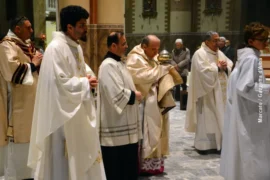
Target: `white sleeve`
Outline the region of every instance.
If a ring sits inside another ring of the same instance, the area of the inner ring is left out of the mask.
[[[31,69],[31,66],[28,62],[27,64],[28,68],[24,78],[22,84],[27,85],[32,85],[34,80],[33,77]]]

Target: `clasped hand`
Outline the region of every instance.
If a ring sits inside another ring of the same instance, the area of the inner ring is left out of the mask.
[[[98,81],[96,77],[94,76],[87,75],[88,80],[91,88],[96,88],[98,84]]]
[[[32,62],[36,67],[40,65],[42,61],[43,55],[42,53],[41,55],[41,53],[37,51],[37,52],[33,57]]]
[[[218,67],[223,70],[226,70],[227,68],[227,62],[223,60],[222,60],[218,62]]]

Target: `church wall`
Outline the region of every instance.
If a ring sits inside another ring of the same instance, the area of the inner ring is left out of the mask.
[[[143,36],[149,33],[149,30],[145,27],[151,26],[152,32],[158,36],[161,40],[161,50],[165,48],[170,51],[174,48],[174,43],[177,38],[182,38],[185,46],[189,48],[192,55],[202,43],[205,33],[210,30],[216,31],[230,40],[233,47],[236,47],[241,35],[237,26],[237,22],[239,24],[239,17],[241,13],[241,7],[240,5],[242,0],[221,0],[222,13],[220,15],[206,16],[203,12],[205,9],[205,4],[207,0],[182,0],[178,1],[174,0],[161,1],[157,0],[157,4],[161,4],[157,7],[165,6],[162,10],[158,8],[158,18],[154,19],[150,19],[150,25],[148,19],[144,22],[141,17],[142,9],[142,0],[125,0],[129,2],[126,7],[126,21],[127,39],[129,47],[128,50],[129,52],[135,45],[139,44]],[[155,24],[159,24],[159,29],[158,31]],[[169,23],[169,28],[165,27]],[[169,2],[169,6],[165,5]],[[238,11],[236,13],[236,6]]]
[[[165,9],[166,2],[168,0],[158,0],[156,6],[157,4],[157,13],[158,13],[156,18],[145,18],[145,20],[142,16],[143,6],[143,1],[141,0],[136,0],[134,13],[134,17],[135,21],[134,23],[135,27],[133,33],[143,33],[145,34],[154,32],[158,33],[162,33],[166,32],[166,26],[165,22],[166,16],[165,18],[166,8]]]
[[[125,5],[124,0],[98,0],[98,18],[97,20],[98,24],[123,24],[124,22],[124,11]]]
[[[203,11],[205,10],[205,1],[207,0],[201,0],[200,22],[200,26],[199,31],[204,32],[211,30],[219,32],[224,32],[229,30],[227,23],[229,23],[230,22],[226,21],[226,17],[230,16],[229,15],[229,4],[230,0],[222,0],[222,7],[221,5],[222,11],[220,15],[205,15]]]
[[[158,18],[150,18],[150,25],[148,17],[144,23],[142,16],[142,0],[138,1],[132,0],[125,0],[129,2],[126,7],[127,19],[125,20],[126,24],[128,48],[128,52],[136,45],[140,43],[142,38],[147,34],[151,33],[157,35],[161,40],[161,45],[160,49],[166,49],[169,51],[173,50],[175,39],[182,38],[188,48],[190,48],[191,52],[195,51],[197,46],[201,44],[201,33],[191,32],[192,14],[192,5],[195,4],[192,0],[180,0],[182,1],[169,0],[163,1],[157,0],[158,7],[157,5]],[[155,30],[158,23],[159,30]],[[145,27],[149,27],[152,26],[152,27],[148,29]],[[148,30],[151,29],[151,31]]]
[[[190,32],[191,30],[191,12],[185,11],[172,11],[170,17],[171,15],[170,31],[171,33],[184,32]]]
[[[182,0],[180,1],[170,0],[170,31],[171,33],[186,32],[190,32],[191,30],[191,1],[189,0]]]
[[[69,5],[78,5],[83,7],[84,8],[89,12],[90,10],[90,1],[88,0],[58,0],[58,2],[59,10],[60,10],[64,7],[65,7]]]

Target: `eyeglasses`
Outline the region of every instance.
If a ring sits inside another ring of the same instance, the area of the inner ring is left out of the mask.
[[[268,43],[270,42],[270,38],[254,38],[254,40],[257,40],[263,43],[269,42]]]
[[[217,43],[221,41],[218,39],[213,39],[215,40],[211,40],[211,42]]]

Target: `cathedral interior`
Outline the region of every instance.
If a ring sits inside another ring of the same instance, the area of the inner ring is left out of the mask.
[[[52,32],[59,29],[59,13],[60,9],[68,5],[80,5],[90,12],[90,17],[88,20],[88,30],[85,53],[86,61],[96,74],[107,50],[106,41],[107,36],[113,31],[124,31],[127,38],[128,47],[128,51],[140,43],[142,38],[148,34],[155,34],[160,38],[161,42],[160,50],[167,49],[170,53],[174,47],[174,43],[177,38],[181,38],[185,46],[189,48],[192,55],[202,43],[204,34],[210,30],[218,32],[220,36],[226,37],[234,48],[241,44],[243,39],[243,29],[245,25],[255,21],[270,27],[269,10],[270,12],[270,1],[268,0],[170,0],[59,0],[0,0],[0,37],[2,37],[7,33],[9,20],[17,16],[24,16],[28,17],[32,24],[34,30],[33,37],[37,46],[45,49],[52,39]],[[185,111],[179,111],[179,102],[175,110],[170,113],[172,117],[171,122],[171,143],[170,141],[171,152],[166,169],[166,174],[160,177],[142,178],[143,179],[211,179],[216,180],[223,179],[218,175],[219,155],[207,156],[200,156],[193,151],[192,146],[193,135],[184,132]]]
[[[231,42],[231,46],[236,47],[242,42],[242,34],[244,26],[249,23],[255,21],[260,22],[267,26],[270,26],[268,15],[270,7],[270,1],[266,0],[255,1],[249,0],[150,0],[116,0],[112,1],[108,0],[42,0],[1,0],[0,3],[1,10],[0,15],[0,32],[1,36],[5,35],[8,29],[8,21],[13,17],[23,15],[29,18],[33,25],[34,29],[33,39],[41,46],[45,46],[52,40],[52,31],[57,30],[58,16],[59,10],[63,7],[67,5],[73,4],[82,6],[90,12],[89,24],[88,27],[87,54],[88,58],[87,62],[96,73],[100,64],[107,50],[106,43],[106,37],[112,31],[119,30],[125,32],[130,50],[141,41],[142,37],[148,34],[156,34],[161,40],[161,49],[166,49],[170,52],[173,48],[175,39],[182,38],[185,46],[189,48],[192,55],[201,43],[204,33],[211,30],[218,32],[220,36],[224,36]],[[42,35],[46,35],[45,44],[44,39]]]

